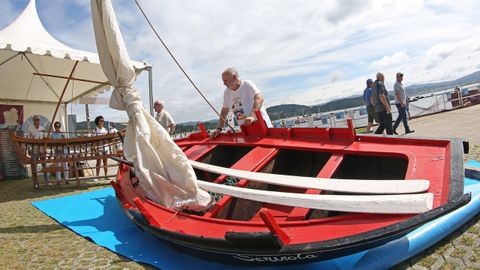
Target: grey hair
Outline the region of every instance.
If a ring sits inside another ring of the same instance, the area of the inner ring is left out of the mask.
[[[159,100],[157,100],[154,102],[154,106],[158,105],[162,105],[160,106],[165,107],[164,105],[165,105],[163,101]]]
[[[232,67],[228,68],[222,73],[225,74],[229,74],[234,75],[238,78],[239,77],[238,73],[236,69]]]

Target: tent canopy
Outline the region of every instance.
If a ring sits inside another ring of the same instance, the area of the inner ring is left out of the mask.
[[[101,68],[97,54],[74,49],[58,41],[47,32],[40,20],[36,9],[35,0],[31,0],[25,9],[16,20],[0,32],[0,104],[20,104],[25,106],[24,116],[31,114],[27,111],[44,113],[48,118],[52,117],[54,109],[60,97],[69,76],[76,61],[79,61],[64,95],[62,103],[78,102],[81,97],[93,96],[103,91],[110,86]],[[150,67],[147,63],[130,61],[138,73]],[[30,104],[30,109],[26,108]]]

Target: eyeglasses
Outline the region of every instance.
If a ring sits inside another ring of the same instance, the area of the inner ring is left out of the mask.
[[[60,128],[62,126],[58,125],[53,126],[56,128]]]

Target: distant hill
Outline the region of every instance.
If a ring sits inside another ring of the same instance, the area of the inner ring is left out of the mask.
[[[455,80],[442,82],[432,83],[417,85],[411,85],[405,88],[410,96],[413,96],[425,94],[444,89],[453,88],[457,86],[468,84],[480,81],[480,71],[478,71],[473,73]]]
[[[274,120],[282,118],[292,117],[294,116],[307,114],[311,111],[311,107],[303,105],[293,104],[284,104],[280,105],[274,106],[267,108],[267,112],[271,119]]]
[[[199,121],[190,121],[188,122],[182,123],[178,123],[177,122],[175,134],[176,133],[190,132],[198,129],[198,122],[201,122]],[[210,120],[203,122],[207,130],[215,129],[218,125],[218,119],[213,119],[211,120]]]

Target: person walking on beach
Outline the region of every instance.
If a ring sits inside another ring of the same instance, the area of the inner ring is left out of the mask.
[[[154,102],[154,109],[157,114],[155,118],[160,124],[170,135],[174,135],[176,125],[173,119],[169,113],[164,108],[165,106],[163,101],[158,101],[158,100]]]
[[[404,75],[400,72],[396,74],[396,81],[394,85],[395,103],[398,112],[398,116],[393,126],[393,134],[398,135],[396,131],[396,130],[399,125],[402,121],[405,129],[405,134],[412,133],[415,131],[410,129],[408,125],[407,114],[407,100],[405,90],[402,83]]]
[[[374,104],[376,114],[377,114],[379,122],[379,126],[375,132],[375,134],[383,134],[384,130],[386,131],[387,135],[393,135],[392,124],[392,120],[390,104],[388,98],[388,93],[384,84],[385,79],[383,74],[379,72],[376,75],[376,80],[372,87],[372,92],[371,103]]]
[[[372,133],[371,129],[373,125],[373,121],[377,122],[378,123],[379,121],[377,116],[375,112],[375,108],[371,102],[372,88],[373,80],[371,79],[367,79],[366,83],[367,87],[365,89],[363,93],[363,100],[367,110],[368,116],[368,121],[366,129],[366,133]]]
[[[263,98],[261,92],[253,82],[246,80],[240,80],[238,73],[234,68],[227,68],[222,74],[222,79],[225,86],[227,87],[224,92],[223,106],[220,115],[218,127],[210,135],[210,139],[216,138],[221,132],[224,126],[226,117],[230,111],[232,112],[239,125],[246,124],[244,125],[249,125],[256,120],[255,111],[259,109],[267,127],[273,127],[270,119],[263,104]]]

